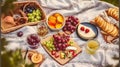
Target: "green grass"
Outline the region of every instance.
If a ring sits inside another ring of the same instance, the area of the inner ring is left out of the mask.
[[[100,1],[104,1],[112,4],[116,6],[119,6],[119,0],[102,0]]]

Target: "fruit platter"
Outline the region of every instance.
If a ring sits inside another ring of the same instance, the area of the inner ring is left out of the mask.
[[[44,48],[50,56],[60,64],[63,65],[65,64],[78,55],[82,50],[81,49],[75,41],[71,38],[69,37],[71,36],[67,35],[63,32],[58,32],[60,33],[55,34],[52,36],[50,36],[42,40],[41,43]]]
[[[44,21],[46,17],[44,12],[42,8],[39,4],[38,2],[34,1],[29,1],[31,2],[25,1],[23,2],[13,2],[14,8],[9,11],[8,14],[2,14],[1,19],[1,23],[2,21],[1,25],[1,29],[2,33],[7,33],[15,30],[27,25],[33,25],[38,24],[40,21]]]

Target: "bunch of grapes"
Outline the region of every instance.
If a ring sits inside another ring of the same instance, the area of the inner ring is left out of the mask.
[[[31,22],[36,22],[41,20],[42,18],[42,14],[40,10],[39,9],[35,9],[37,10],[34,10],[30,13],[27,14],[28,18],[28,21]]]
[[[76,27],[79,22],[78,18],[77,18],[73,16],[68,16],[68,18],[67,18],[65,26],[63,27],[63,31],[68,31],[72,33],[75,31]]]
[[[31,34],[27,37],[27,41],[29,45],[37,45],[40,41],[40,39],[37,34]]]
[[[62,50],[63,52],[65,50],[67,46],[70,46],[67,44],[70,39],[70,36],[66,35],[62,34],[64,35],[59,36],[61,35],[53,35],[54,41],[53,43],[55,47],[56,51]]]

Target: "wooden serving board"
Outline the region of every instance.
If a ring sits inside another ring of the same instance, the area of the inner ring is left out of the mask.
[[[36,51],[29,50],[26,56],[25,63],[26,64],[33,64],[32,62],[28,57],[29,53],[36,53]],[[36,63],[38,64],[34,64],[34,66],[34,67],[38,67],[42,64],[40,63]],[[22,51],[22,57],[24,58],[26,51]],[[42,63],[44,61],[43,59]]]
[[[50,51],[45,47],[43,43],[46,41],[49,41],[52,37],[53,36],[48,36],[48,37],[42,40],[41,39],[41,43],[43,47],[50,56],[56,61],[60,64],[63,65],[67,63],[75,57],[71,58],[66,57],[65,59],[61,59],[60,57],[56,58],[52,55]],[[72,42],[73,42],[73,46],[77,48],[76,52],[77,56],[82,50],[81,49],[76,42],[72,39],[69,40]],[[62,51],[58,51],[60,55],[60,53]]]

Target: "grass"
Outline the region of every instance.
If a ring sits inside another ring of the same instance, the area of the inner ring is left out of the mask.
[[[102,0],[100,1],[104,1],[112,4],[116,6],[119,6],[119,0]]]

